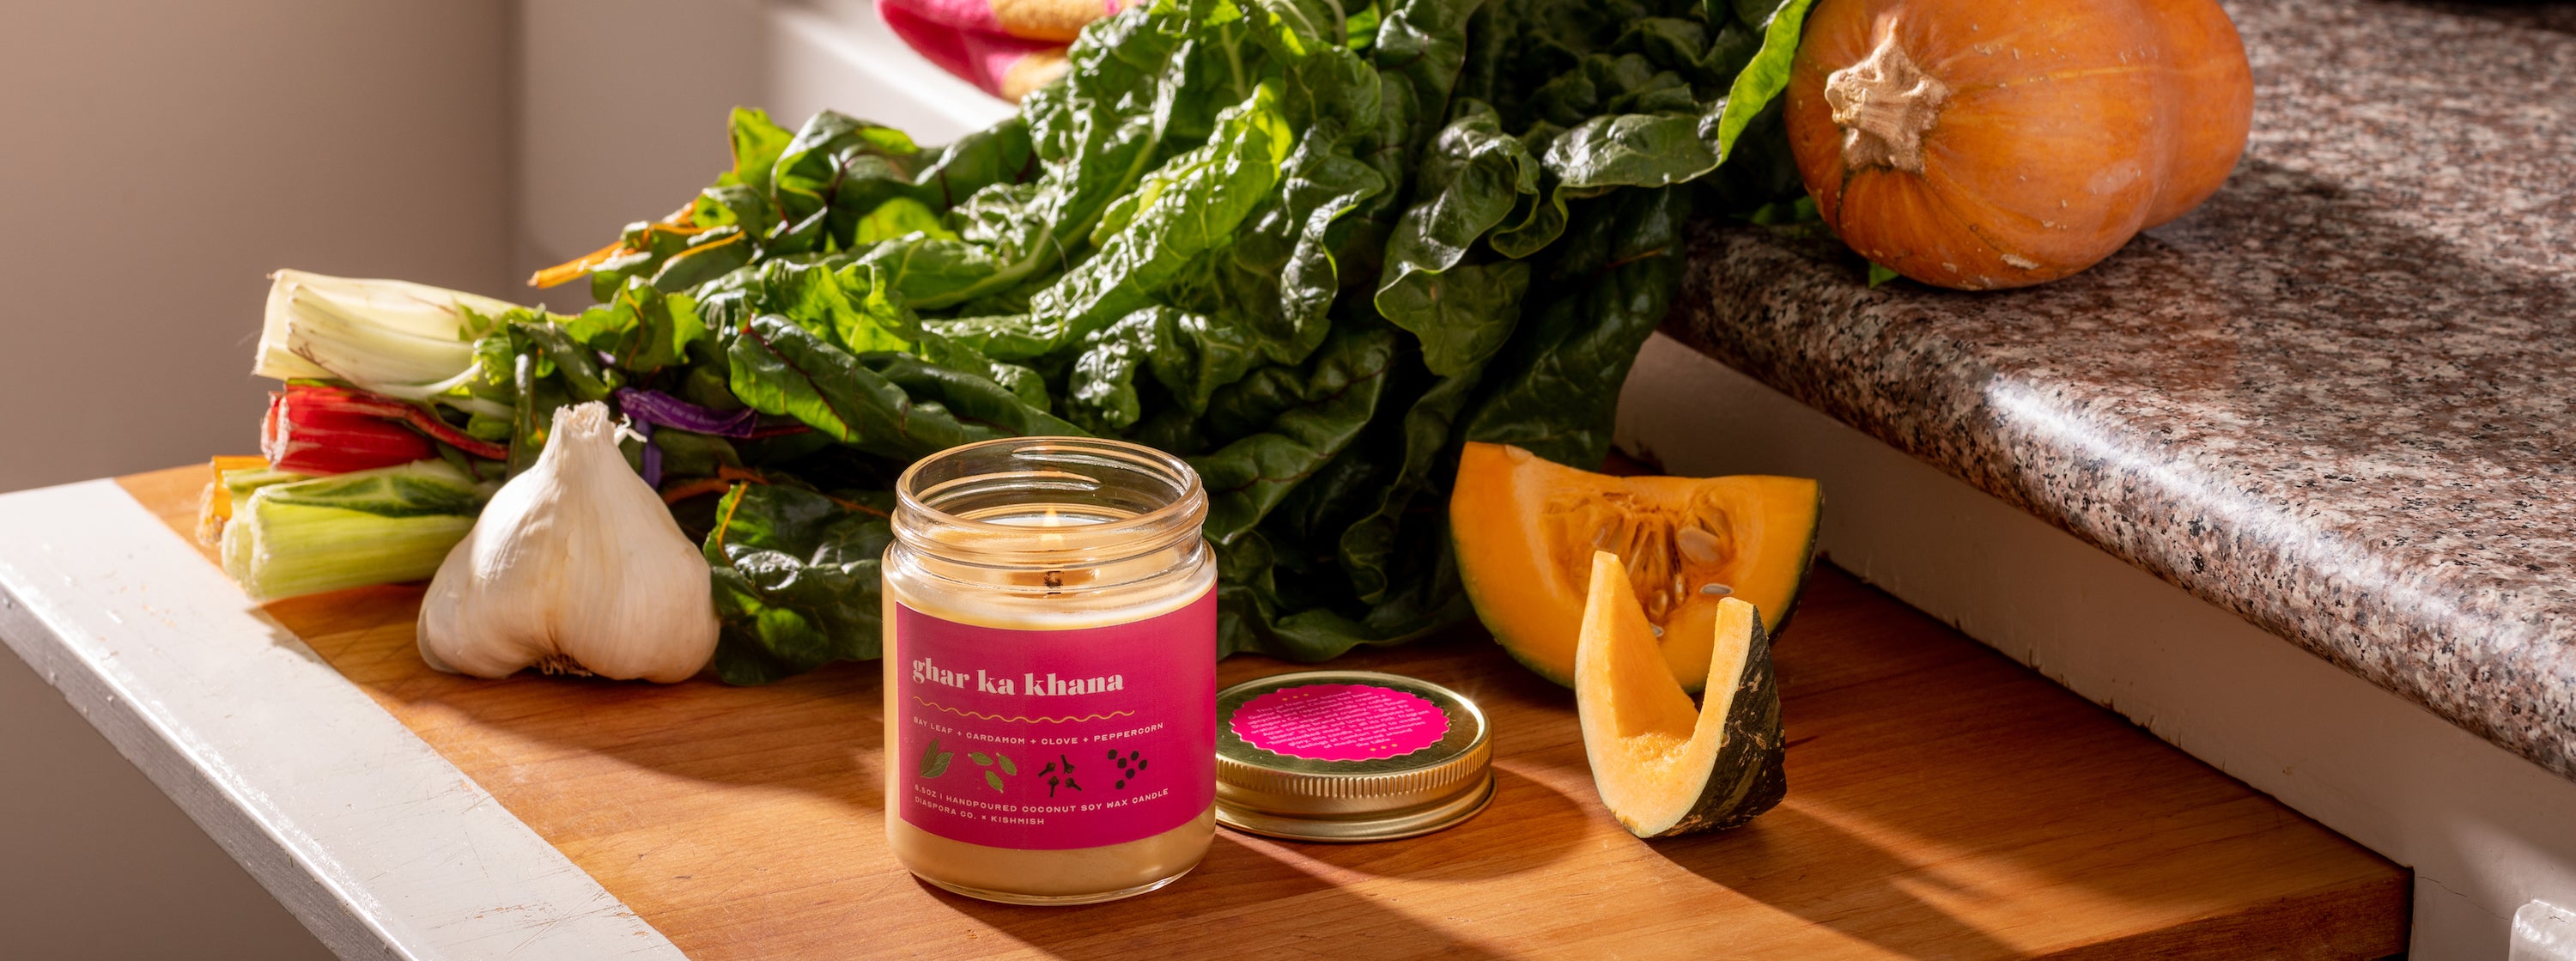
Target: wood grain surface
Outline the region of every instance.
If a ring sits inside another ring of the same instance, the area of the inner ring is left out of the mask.
[[[2405,951],[2410,874],[1828,565],[1823,565],[1776,651],[1789,744],[1787,801],[1746,828],[1647,843],[1621,831],[1596,801],[1569,693],[1527,673],[1480,635],[1347,657],[1336,664],[1422,676],[1477,698],[1493,722],[1499,790],[1489,810],[1459,827],[1415,840],[1344,846],[1282,842],[1222,831],[1201,867],[1167,890],[1109,905],[1053,910],[994,905],[935,891],[895,865],[883,842],[880,676],[875,665],[840,665],[764,688],[735,688],[703,680],[669,687],[528,676],[484,682],[429,671],[413,647],[418,587],[373,588],[268,604],[274,617],[694,958],[1254,957],[2129,958],[2380,958]],[[192,532],[203,467],[125,477],[124,486],[183,535]],[[1298,667],[1241,656],[1221,665],[1221,684]]]

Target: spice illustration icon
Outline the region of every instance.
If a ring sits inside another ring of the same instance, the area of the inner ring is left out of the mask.
[[[1007,793],[1004,781],[1004,776],[1017,776],[1019,767],[1006,755],[998,752],[990,756],[980,752],[973,752],[968,755],[969,760],[981,767],[987,768],[983,773],[984,782],[997,793]]]
[[[925,779],[939,777],[946,772],[955,752],[942,751],[939,746],[938,739],[933,737],[928,745],[920,763],[919,774]]]
[[[1130,750],[1123,757],[1117,749],[1113,748],[1106,753],[1108,758],[1120,767],[1119,777],[1113,782],[1113,789],[1126,790],[1129,781],[1136,780],[1147,766],[1148,761],[1142,757],[1140,751]]]
[[[1083,790],[1071,775],[1076,766],[1065,755],[1060,753],[1058,762],[1051,762],[1038,775],[1047,777],[1050,798],[1055,797],[1058,787],[1075,791]]]

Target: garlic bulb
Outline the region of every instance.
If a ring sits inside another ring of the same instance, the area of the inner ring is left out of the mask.
[[[440,670],[498,679],[534,664],[542,670],[671,683],[690,678],[709,662],[718,637],[708,566],[652,489],[624,462],[606,406],[595,401],[557,410],[547,444],[537,462],[494,494],[467,536],[449,553],[433,579],[418,618],[418,648],[429,665]]]

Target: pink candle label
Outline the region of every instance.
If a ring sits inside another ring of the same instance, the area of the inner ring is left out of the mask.
[[[1076,849],[1128,842],[1164,833],[1203,814],[1214,796],[1215,596],[1212,590],[1180,610],[1128,624],[1065,630],[1019,630],[959,624],[895,605],[898,663],[889,665],[899,738],[885,761],[898,766],[896,807],[906,823],[950,840],[1010,849]]]
[[[1436,745],[1446,737],[1451,725],[1446,714],[1433,702],[1409,692],[1363,684],[1320,684],[1283,689],[1262,694],[1242,704],[1228,720],[1232,731],[1248,745],[1283,756],[1326,761],[1364,761],[1396,757]]]

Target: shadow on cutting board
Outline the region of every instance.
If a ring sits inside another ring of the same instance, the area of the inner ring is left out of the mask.
[[[1341,956],[1386,959],[1426,957],[1482,959],[1507,957],[1506,948],[1476,943],[1403,911],[1401,905],[1350,888],[1325,875],[1302,868],[1278,845],[1220,829],[1207,859],[1189,875],[1162,891],[1118,902],[1075,908],[1020,907],[979,901],[920,886],[956,912],[979,921],[1050,956],[1078,961],[1165,957],[1254,957]]]

